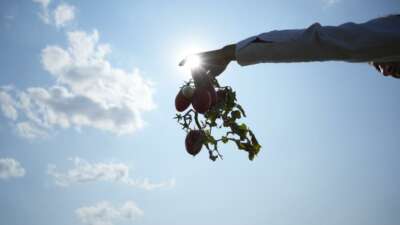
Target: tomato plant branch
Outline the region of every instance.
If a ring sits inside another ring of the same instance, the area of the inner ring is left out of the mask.
[[[199,130],[202,130],[202,127],[199,122],[198,117],[198,113],[196,112],[194,112],[194,116],[195,122]]]
[[[238,122],[241,118],[246,117],[243,107],[237,103],[236,94],[229,86],[222,87],[215,78],[210,78],[214,87],[217,87],[218,101],[205,113],[201,120],[199,114],[196,110],[190,109],[182,115],[178,113],[175,118],[180,125],[189,133],[193,131],[202,132],[202,137],[201,142],[207,149],[209,153],[209,158],[213,161],[219,158],[223,160],[223,156],[219,151],[218,146],[221,142],[225,144],[233,141],[239,150],[247,151],[249,160],[253,160],[260,150],[261,146],[258,142],[254,134],[245,123]],[[225,134],[218,139],[213,136],[213,127],[220,128],[225,128],[226,130]],[[184,85],[196,85],[192,79]],[[194,129],[189,128],[194,120],[195,125]]]

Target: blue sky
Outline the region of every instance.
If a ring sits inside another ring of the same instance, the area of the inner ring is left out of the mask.
[[[271,64],[263,64],[241,67],[233,62],[220,78],[220,83],[231,86],[238,92],[238,100],[246,109],[248,116],[245,121],[254,131],[263,147],[257,158],[252,162],[232,145],[221,147],[224,161],[210,162],[206,151],[193,158],[184,149],[184,133],[172,118],[175,114],[174,99],[179,87],[189,74],[177,66],[181,57],[190,52],[218,48],[266,31],[278,29],[304,28],[316,22],[326,25],[338,25],[347,21],[360,22],[400,11],[400,2],[393,0],[217,1],[85,1],[27,0],[23,1],[1,1],[0,6],[0,91],[0,224],[15,225],[59,225],[180,224],[262,224],[285,225],[313,224],[392,225],[400,223],[400,164],[399,113],[400,81],[380,75],[368,65],[342,62]]]

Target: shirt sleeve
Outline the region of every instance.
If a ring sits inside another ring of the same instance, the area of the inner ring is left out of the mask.
[[[354,23],[346,23],[339,26],[321,26],[318,22],[305,29],[273,31],[254,36],[237,43],[236,48],[236,58],[238,63],[243,66],[248,65],[265,62],[296,62],[319,61],[338,60],[352,62],[368,62],[373,61],[377,62],[400,61],[400,15],[394,15],[390,16],[371,20],[365,23],[358,24]]]

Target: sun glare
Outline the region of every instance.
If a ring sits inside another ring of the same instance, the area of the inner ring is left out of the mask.
[[[178,68],[177,68],[179,72],[179,77],[180,81],[182,79],[187,80],[191,78],[191,70],[200,67],[202,63],[201,57],[197,56],[199,55],[194,55],[205,50],[205,48],[201,48],[198,46],[182,46],[181,50],[180,51],[178,50],[176,55],[177,57],[175,63],[177,62],[181,62],[181,60],[185,59],[183,65],[179,64]]]
[[[186,67],[190,69],[194,69],[200,66],[201,64],[201,60],[199,56],[195,55],[190,55],[192,56],[188,56],[185,61],[186,61],[184,65]]]

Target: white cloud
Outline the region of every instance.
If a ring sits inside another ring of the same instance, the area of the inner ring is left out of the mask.
[[[62,186],[67,186],[74,183],[83,183],[95,181],[118,181],[124,178],[128,177],[129,167],[121,163],[91,163],[79,158],[75,158],[70,160],[73,161],[75,168],[71,169],[64,173],[57,172],[56,169],[57,169],[55,165],[50,165],[48,170],[48,174],[52,176],[55,180],[56,184]]]
[[[74,163],[74,168],[70,169],[63,173],[57,171],[57,167],[54,165],[48,165],[48,174],[54,178],[56,184],[60,186],[68,186],[77,183],[85,183],[99,181],[118,182],[132,187],[141,188],[147,190],[152,190],[158,188],[172,188],[175,184],[175,180],[171,179],[167,181],[156,183],[150,181],[146,178],[142,179],[134,179],[130,177],[129,171],[129,167],[122,163],[90,163],[80,158],[74,158],[70,160]]]
[[[6,92],[10,90],[10,88],[0,87],[0,107],[5,117],[6,117],[14,121],[17,119],[18,115],[18,113],[16,109],[16,103],[13,99],[13,98]]]
[[[32,87],[22,90],[10,87],[0,87],[0,109],[4,116],[12,121],[16,133],[25,138],[31,139],[48,136],[57,129],[73,128],[79,130],[85,127],[94,128],[120,135],[133,133],[146,125],[142,115],[146,112],[153,110],[156,106],[153,100],[154,85],[143,77],[137,68],[129,71],[114,67],[106,58],[112,51],[108,44],[99,43],[99,33],[95,30],[90,33],[79,30],[71,32],[67,32],[68,46],[48,45],[41,51],[41,60],[43,67],[54,79],[54,84],[47,87]],[[50,0],[32,0],[42,7],[42,16],[48,23],[52,23],[58,26],[63,26],[74,18],[75,7],[64,3],[58,5],[52,14],[55,22],[50,21],[49,10]]]
[[[324,5],[325,8],[326,6],[326,8],[334,5],[340,2],[342,0],[322,0]]]
[[[95,205],[91,206],[85,206],[77,209],[75,212],[80,221],[84,224],[89,225],[112,225],[119,221],[125,221],[123,220],[133,221],[139,217],[143,216],[144,212],[132,201],[128,201],[123,204],[119,207],[114,207],[111,203],[104,201],[105,202],[100,202]]]
[[[23,124],[16,128],[25,137],[31,138],[38,137],[55,128],[66,128],[73,127],[79,129],[83,127],[90,127],[118,134],[130,134],[143,127],[145,123],[142,117],[142,113],[155,109],[155,104],[153,100],[153,84],[143,78],[138,70],[128,71],[113,67],[106,57],[111,51],[109,45],[99,43],[99,35],[97,31],[90,33],[82,31],[67,32],[69,43],[68,47],[64,48],[54,45],[50,45],[44,48],[41,55],[43,68],[55,78],[55,84],[49,88],[33,87],[22,91],[4,88],[0,90],[0,105],[4,115],[14,121],[21,117]],[[29,131],[39,131],[31,135]]]
[[[49,24],[51,23],[50,12],[49,14],[49,9],[48,7],[51,1],[49,0],[33,0],[33,2],[38,3],[41,7],[41,12],[39,12],[39,16],[42,20],[44,23]]]
[[[60,4],[53,10],[50,9],[49,6],[51,2],[50,0],[34,0],[32,1],[40,5],[41,9],[41,10],[38,14],[41,19],[45,24],[49,24],[54,25],[59,28],[60,27],[62,27],[66,25],[75,18],[75,7],[69,4],[63,3]]]
[[[42,63],[44,67],[47,70],[52,74],[57,74],[63,72],[60,70],[71,64],[72,59],[71,58],[68,52],[58,46],[47,46],[46,48],[42,50]]]
[[[59,5],[56,8],[53,13],[54,15],[54,22],[57,27],[61,27],[66,25],[66,24],[74,19],[75,15],[75,7],[68,4],[63,3]]]
[[[31,139],[44,138],[48,136],[48,135],[45,130],[38,127],[34,124],[30,122],[18,122],[15,128],[18,135],[24,138]]]
[[[42,7],[47,8],[50,2],[50,0],[33,0],[33,2],[40,4]]]
[[[6,179],[16,177],[23,177],[25,174],[25,169],[23,168],[22,167],[19,162],[14,159],[10,158],[0,158],[0,179]]]

